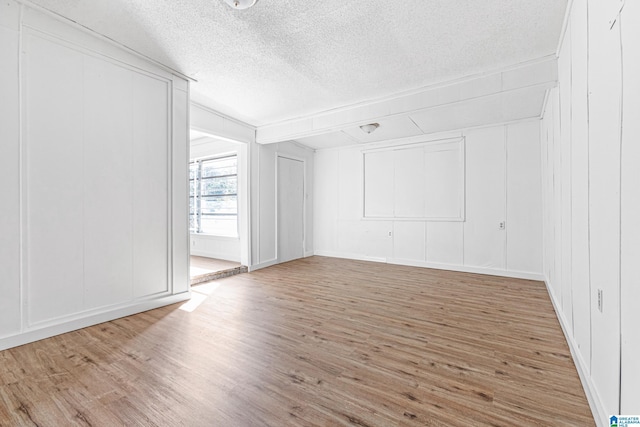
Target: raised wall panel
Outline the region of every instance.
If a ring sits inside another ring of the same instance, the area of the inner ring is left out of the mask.
[[[133,72],[100,59],[84,57],[84,116],[82,134],[84,138],[83,150],[84,160],[77,166],[83,170],[84,196],[84,216],[82,226],[84,230],[84,288],[85,308],[92,308],[130,300],[132,296],[133,280],[133,199],[132,195],[133,169],[132,161],[133,131]]]
[[[278,156],[277,161],[277,222],[278,226],[277,243],[277,257],[279,262],[285,262],[304,257],[304,207],[305,165],[303,161]]]
[[[393,258],[397,260],[420,261],[425,262],[425,234],[427,224],[423,221],[419,222],[407,221],[395,221],[393,224]]]
[[[169,153],[168,114],[169,91],[168,82],[145,75],[136,73],[134,79],[133,113],[134,119],[133,140],[133,254],[134,270],[133,274],[134,298],[168,291],[168,268],[169,192],[168,157]]]
[[[461,140],[451,142],[439,142],[390,147],[364,153],[364,216],[368,218],[380,218],[436,220],[448,220],[459,221],[464,218],[464,146]]]
[[[340,220],[359,220],[362,216],[362,199],[363,195],[362,180],[363,170],[362,159],[362,155],[360,151],[355,149],[345,149],[339,151],[339,169],[338,174],[339,178],[338,199],[338,216]]]
[[[259,228],[260,232],[259,249],[259,258],[260,262],[266,262],[274,260],[276,256],[276,190],[275,186],[276,180],[276,168],[275,164],[276,160],[275,149],[271,146],[261,146],[259,153],[260,168],[259,173],[260,184],[259,203]]]
[[[394,153],[387,151],[367,153],[364,156],[364,217],[392,218],[394,214]]]
[[[24,150],[25,208],[26,280],[27,320],[29,325],[81,311],[83,302],[83,234],[84,212],[83,153],[82,134],[76,130],[83,117],[83,58],[81,53],[28,33],[25,38],[26,52],[24,60],[25,94]]]
[[[587,2],[575,2],[572,7],[571,22],[571,136],[572,140],[571,149],[571,267],[572,305],[574,337],[585,365],[590,367],[591,345],[589,254],[589,200],[588,196],[589,182],[588,107],[587,62]]]
[[[189,105],[188,87],[183,90],[174,87],[173,94],[173,126],[172,161],[174,165],[172,169],[172,190],[173,194],[172,213],[172,241],[173,293],[187,292],[190,286],[189,277],[189,260],[188,215],[189,195],[187,185],[188,180],[189,142],[187,132],[189,125],[189,119],[188,115]]]
[[[638,165],[640,161],[640,119],[640,77],[640,2],[626,2],[621,19],[623,55],[623,110],[622,171],[621,205],[622,209],[621,228],[621,326],[622,351],[621,366],[622,371],[621,382],[621,414],[640,414],[640,334],[637,329],[640,324],[640,311],[637,306],[640,299],[640,230],[640,169]]]
[[[392,257],[393,248],[392,241],[393,222],[389,221],[362,221],[363,225],[363,234],[359,243],[361,253],[365,253],[365,256],[382,260],[386,260]]]
[[[426,177],[424,147],[397,150],[391,152],[371,153],[379,155],[383,162],[382,167],[393,172],[393,181],[394,187],[390,193],[393,197],[392,201],[385,200],[389,207],[394,208],[390,215],[395,217],[418,218],[424,217],[425,203]],[[365,177],[365,188],[366,190],[368,181]],[[368,163],[365,163],[365,174],[367,170]],[[365,199],[367,202],[366,207],[369,200]]]
[[[337,248],[339,253],[364,256],[365,254],[365,243],[363,243],[365,231],[365,225],[363,220],[346,220],[342,218],[338,220],[337,227],[338,236],[337,237]]]
[[[249,173],[251,194],[251,213],[250,217],[251,237],[251,264],[254,265],[262,262],[260,258],[260,223],[261,219],[259,205],[260,205],[261,183],[260,179],[261,175],[260,152],[262,146],[253,142],[249,144],[249,163],[251,166],[251,173]]]
[[[542,273],[542,228],[540,150],[539,121],[531,121],[507,126],[506,148],[507,152],[507,214],[506,218],[507,228],[507,250],[506,269],[513,271]]]
[[[424,175],[423,196],[424,204],[423,217],[436,219],[459,220],[464,219],[464,177],[465,173],[464,166],[464,145],[460,142],[449,144],[435,144],[424,147]],[[400,169],[405,168],[401,164]]]
[[[499,269],[505,269],[505,230],[500,229],[499,224],[505,220],[505,172],[505,135],[504,126],[469,131],[466,136],[466,220],[464,224],[464,266],[481,267]]]
[[[569,329],[573,326],[572,311],[572,267],[571,263],[572,245],[572,182],[571,178],[572,162],[571,156],[572,148],[571,130],[572,126],[571,109],[572,100],[571,77],[572,64],[571,57],[571,22],[569,22],[560,52],[558,64],[560,107],[560,157],[561,171],[559,175],[560,180],[561,244],[562,273],[560,277],[562,290],[562,305]]]
[[[430,263],[434,263],[456,265],[464,265],[463,233],[464,223],[460,222],[427,222],[426,239],[426,261]]]
[[[562,306],[563,287],[562,286],[562,272],[563,266],[562,253],[562,226],[561,217],[562,195],[561,190],[562,180],[561,145],[560,126],[561,122],[560,117],[560,103],[559,88],[556,88],[552,99],[553,103],[554,118],[552,122],[553,130],[553,134],[551,150],[552,166],[553,173],[552,182],[552,194],[553,198],[550,206],[552,210],[553,220],[553,240],[554,244],[553,255],[553,267],[550,279],[556,295],[558,304]]]
[[[335,251],[337,244],[338,200],[339,182],[339,152],[335,150],[316,152],[314,159],[315,169],[313,180],[314,192],[314,227],[315,249],[325,251]]]
[[[1,77],[0,82],[0,196],[3,200],[0,204],[0,234],[2,242],[0,246],[0,317],[0,336],[16,333],[20,328],[20,183],[20,115],[18,59],[19,43],[17,3],[4,2],[0,7],[0,73]]]
[[[607,414],[619,413],[620,368],[620,301],[619,297],[620,275],[620,165],[621,158],[620,143],[621,120],[620,115],[621,74],[620,25],[609,25],[612,8],[610,2],[589,1],[589,151],[590,167],[589,176],[590,230],[591,316],[592,350],[591,375]],[[597,306],[597,289],[603,290],[602,311]]]

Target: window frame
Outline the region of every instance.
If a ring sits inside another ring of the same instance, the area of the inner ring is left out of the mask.
[[[189,230],[191,234],[236,238],[239,238],[238,207],[239,190],[238,173],[239,157],[237,152],[235,153],[204,157],[190,160],[189,165]],[[218,234],[202,231],[202,219],[203,215],[202,208],[202,201],[204,197],[235,197],[235,213],[211,214],[207,216],[218,216],[235,217],[235,235],[230,235]],[[235,174],[228,174],[202,178],[202,171],[203,163],[218,160],[229,159],[234,157],[236,161],[235,168]],[[236,177],[236,193],[231,193],[202,195],[202,184],[203,180],[227,179],[231,177]],[[191,178],[192,165],[197,165],[195,173]],[[191,227],[193,215],[195,222],[195,228]],[[192,198],[194,206],[192,214],[191,204]],[[190,189],[195,186],[193,195]]]

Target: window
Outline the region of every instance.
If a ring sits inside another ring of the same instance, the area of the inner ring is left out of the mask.
[[[237,155],[197,160],[190,163],[190,232],[234,237],[238,236],[237,207],[237,189],[238,185],[237,170]]]

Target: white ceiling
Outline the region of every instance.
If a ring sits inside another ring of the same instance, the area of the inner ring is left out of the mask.
[[[498,69],[555,53],[567,0],[260,0],[255,7],[244,11],[233,10],[220,0],[30,0],[36,4],[66,17],[198,80],[192,87],[192,99],[220,112],[256,126],[274,123],[417,89],[431,84]]]

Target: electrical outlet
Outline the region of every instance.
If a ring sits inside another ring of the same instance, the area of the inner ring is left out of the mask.
[[[499,229],[501,230],[505,230],[506,226],[506,223],[503,221],[499,223]]]
[[[603,310],[603,291],[600,289],[597,290],[598,300],[598,309],[602,314]]]

